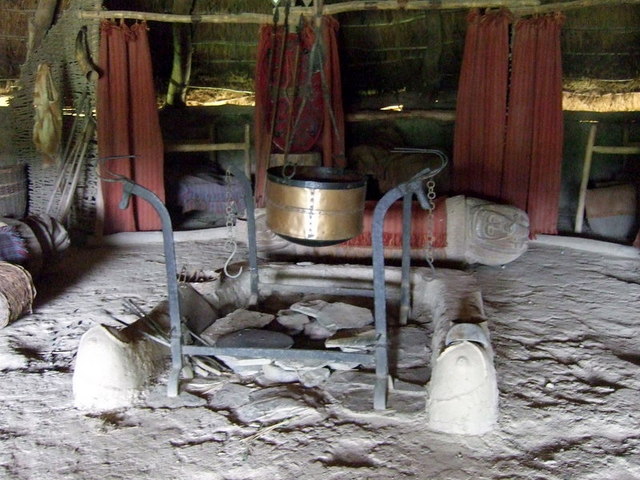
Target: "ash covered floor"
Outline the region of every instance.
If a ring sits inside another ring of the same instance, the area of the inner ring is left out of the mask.
[[[326,401],[313,391],[286,387],[296,393],[298,415],[263,423],[234,415],[199,396],[168,400],[162,379],[135,407],[102,414],[87,414],[74,408],[71,388],[75,353],[82,334],[95,323],[117,324],[110,314],[129,322],[122,300],[129,297],[147,311],[167,296],[162,243],[145,243],[70,250],[55,272],[39,279],[35,311],[0,331],[0,379],[2,383],[0,429],[0,477],[10,479],[140,479],[179,478],[184,480],[319,479],[574,479],[623,480],[640,479],[640,414],[638,410],[640,382],[640,263],[637,259],[534,243],[520,259],[501,268],[478,266],[471,268],[481,289],[492,336],[500,395],[500,420],[496,431],[479,437],[452,436],[427,431],[425,413],[375,412]],[[178,267],[214,269],[224,264],[223,240],[207,241],[197,235],[175,244]],[[278,411],[277,395],[268,397]]]

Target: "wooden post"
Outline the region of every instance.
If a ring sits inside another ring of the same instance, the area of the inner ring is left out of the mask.
[[[583,164],[583,169],[580,188],[574,229],[575,233],[581,233],[582,231],[586,197],[587,188],[590,175],[593,151],[597,129],[597,123],[593,123],[590,127]]]
[[[186,105],[186,95],[191,73],[192,55],[192,40],[194,25],[174,23],[172,26],[173,38],[173,63],[168,87],[166,100],[168,105],[181,107]],[[173,0],[173,14],[190,14],[193,8],[194,0]]]

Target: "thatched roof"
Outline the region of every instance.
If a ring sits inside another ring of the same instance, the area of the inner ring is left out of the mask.
[[[372,10],[364,7],[335,14],[340,23],[340,38],[345,97],[353,98],[410,92],[414,98],[433,98],[440,90],[455,90],[463,47],[468,8],[448,8],[446,0],[431,9],[398,9],[397,5],[413,6],[427,3],[414,0],[394,2],[383,2],[386,9]],[[563,64],[566,90],[576,94],[594,97],[604,94],[616,94],[640,91],[640,3],[636,0],[621,1],[583,0],[552,4],[569,7],[564,12],[566,19],[562,32]],[[235,88],[250,91],[253,82],[259,22],[234,22],[210,23],[192,22],[194,37],[192,84],[198,86]],[[5,52],[0,61],[0,79],[15,79],[26,55],[28,21],[37,4],[37,0],[0,0],[0,7],[4,13],[0,20],[0,52]],[[273,4],[268,0],[198,0],[192,13],[196,19],[215,14],[244,15],[252,12],[270,20]],[[150,21],[150,30],[156,73],[161,84],[167,79],[171,63],[171,23]],[[103,5],[109,10],[122,10],[161,14],[170,14],[174,0],[107,0]],[[489,0],[487,5],[506,4],[519,14],[534,13],[536,0]],[[339,7],[348,4],[343,0],[325,0],[325,6]],[[541,9],[550,3],[543,0]]]
[[[4,80],[17,79],[19,75],[20,67],[26,58],[28,35],[28,26],[29,18],[34,14],[37,0],[0,0],[0,11],[4,12],[0,18],[0,78]]]

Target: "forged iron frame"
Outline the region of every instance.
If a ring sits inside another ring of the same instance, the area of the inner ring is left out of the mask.
[[[170,216],[163,202],[151,191],[127,178],[117,178],[123,185],[123,197],[119,205],[121,209],[127,208],[131,195],[137,195],[152,205],[161,219],[167,280],[170,323],[170,344],[172,364],[167,387],[169,397],[178,396],[180,376],[183,366],[183,355],[215,356],[222,355],[253,358],[288,359],[316,359],[365,364],[374,363],[376,372],[373,405],[375,410],[386,410],[388,378],[389,373],[386,305],[387,291],[384,274],[385,270],[383,236],[384,218],[389,208],[396,200],[403,198],[403,220],[400,301],[400,324],[406,324],[410,309],[410,262],[411,206],[414,193],[424,209],[431,208],[430,203],[423,189],[423,180],[438,172],[427,168],[410,180],[388,191],[377,203],[374,211],[372,232],[373,262],[373,289],[358,289],[334,287],[313,287],[312,291],[338,295],[366,296],[374,298],[374,318],[377,341],[373,353],[352,353],[323,350],[295,349],[225,348],[210,346],[183,345],[182,326],[174,242]],[[247,212],[250,282],[251,296],[248,304],[254,305],[258,302],[261,284],[279,290],[294,289],[298,292],[305,290],[299,286],[271,283],[261,283],[259,279],[254,202],[251,183],[243,171],[234,165],[229,168],[242,185]],[[433,151],[440,155],[445,156],[440,151]]]

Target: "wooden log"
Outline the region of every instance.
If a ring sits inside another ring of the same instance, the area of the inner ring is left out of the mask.
[[[183,107],[186,106],[186,94],[190,79],[192,62],[192,47],[193,27],[189,25],[177,24],[172,24],[173,42],[173,60],[166,100],[168,105]],[[188,14],[191,10],[194,2],[190,0],[173,0],[173,12],[176,14]]]
[[[404,2],[396,0],[384,0],[374,1],[362,0],[325,5],[322,11],[322,15],[334,15],[348,12],[370,10],[453,10],[459,9],[501,7],[509,8],[514,14],[522,16],[547,13],[600,6],[608,6],[640,3],[640,0],[579,0],[563,2],[557,2],[540,5],[539,0],[491,0],[487,1],[469,0],[444,0],[436,2],[431,0],[411,0]],[[134,11],[78,11],[80,18],[85,19],[93,19],[118,18],[177,23],[264,24],[272,22],[272,14],[250,13],[229,14],[179,15]],[[290,22],[296,23],[301,14],[310,17],[315,15],[314,7],[292,7],[290,13]],[[282,23],[283,15],[279,15]]]
[[[298,19],[301,14],[309,18],[319,15],[333,15],[355,11],[372,10],[435,10],[462,9],[486,7],[526,7],[539,6],[540,2],[536,0],[442,0],[438,2],[419,0],[400,2],[396,0],[380,0],[374,1],[364,0],[325,5],[322,6],[321,12],[316,12],[316,7],[291,7],[290,12],[290,19]],[[87,19],[121,18],[152,21],[182,23],[252,23],[257,24],[270,23],[274,20],[272,14],[250,13],[228,14],[224,13],[214,14],[203,14],[181,15],[134,11],[79,11],[80,18]],[[281,24],[284,20],[284,7],[280,7],[279,16]]]
[[[249,13],[231,14],[180,15],[135,11],[112,11],[105,10],[101,11],[79,11],[78,14],[81,19],[126,19],[175,23],[208,23],[231,24],[257,24],[268,23],[272,21],[272,16],[268,14]]]
[[[388,110],[384,111],[377,110],[375,111],[363,111],[346,114],[344,119],[348,122],[357,122],[381,120],[387,120],[411,118],[418,118],[448,122],[455,122],[455,110],[408,110],[397,112]]]
[[[523,16],[549,13],[586,8],[602,6],[611,6],[640,3],[640,0],[576,0],[572,1],[552,3],[530,7],[510,8],[514,14]]]
[[[27,270],[17,265],[6,262],[0,262],[0,328],[3,328],[12,322],[16,320],[25,313],[31,313],[33,301],[36,295],[36,291],[31,276]]]

